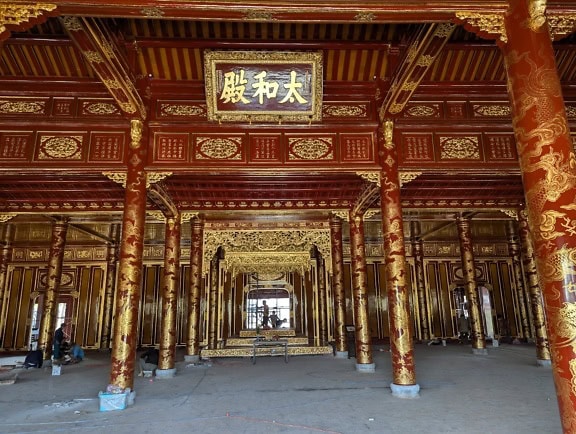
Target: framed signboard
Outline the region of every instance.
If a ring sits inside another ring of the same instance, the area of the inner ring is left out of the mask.
[[[320,121],[322,114],[322,52],[278,52],[256,51],[206,51],[204,57],[205,79],[208,119],[212,121],[271,122],[305,122]]]

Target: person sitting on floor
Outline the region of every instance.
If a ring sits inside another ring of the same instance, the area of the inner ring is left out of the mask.
[[[34,350],[32,351],[31,351],[27,354],[24,362],[24,366],[26,369],[31,368],[41,368],[43,363],[43,354],[41,350]]]
[[[83,360],[84,356],[84,352],[81,346],[74,342],[71,345],[71,349],[70,351],[73,363],[77,363]]]
[[[144,376],[144,371],[154,371],[157,369],[159,358],[159,350],[155,348],[150,348],[140,356],[139,361],[139,371],[138,376]]]

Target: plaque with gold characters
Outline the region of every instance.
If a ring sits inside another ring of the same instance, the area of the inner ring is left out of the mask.
[[[204,57],[205,76],[208,118],[212,121],[276,122],[307,122],[320,121],[322,116],[322,53],[315,52],[207,51]]]

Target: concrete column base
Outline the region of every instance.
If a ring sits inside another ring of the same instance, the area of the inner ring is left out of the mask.
[[[198,363],[200,360],[200,355],[185,355],[184,358],[185,362]]]
[[[485,348],[472,348],[472,353],[476,355],[488,355],[488,350]]]
[[[375,363],[367,364],[363,364],[357,363],[356,366],[356,371],[361,372],[370,373],[374,373],[375,371]]]
[[[336,351],[335,356],[336,358],[347,359],[348,357],[348,351]]]
[[[176,368],[172,368],[168,369],[156,369],[155,375],[156,374],[157,379],[169,378],[173,378],[175,376],[176,372]]]
[[[537,366],[542,367],[551,367],[551,360],[539,359],[537,359]]]
[[[412,385],[399,385],[392,383],[390,385],[393,396],[400,398],[410,399],[419,397],[419,393],[420,387],[418,384]]]

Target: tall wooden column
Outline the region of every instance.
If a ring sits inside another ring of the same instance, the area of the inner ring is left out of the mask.
[[[186,361],[195,362],[199,361],[200,355],[200,302],[201,296],[202,274],[203,240],[203,234],[204,222],[199,218],[193,218],[191,221],[191,236],[190,259],[190,290],[188,294],[188,329],[186,347]]]
[[[166,221],[165,234],[164,269],[162,285],[162,318],[158,368],[156,372],[157,377],[162,378],[167,378],[172,377],[176,374],[175,363],[176,334],[177,295],[180,283],[180,250],[181,228],[181,220],[180,215],[167,217]]]
[[[535,335],[537,363],[538,366],[551,366],[551,359],[549,347],[548,336],[546,330],[546,319],[545,317],[541,290],[537,272],[535,259],[534,246],[528,225],[526,212],[523,210],[519,212],[519,236],[522,247],[524,271],[527,280],[529,297],[533,320],[533,324]]]
[[[335,320],[335,335],[336,357],[341,358],[347,358],[348,354],[345,325],[345,308],[344,277],[343,245],[342,236],[342,220],[333,214],[330,219],[331,241],[332,265],[332,283],[334,298]]]
[[[507,222],[506,231],[507,229],[509,253],[512,259],[512,262],[518,307],[520,318],[521,329],[522,337],[527,340],[531,335],[527,310],[522,266],[521,261],[521,251],[518,238],[515,222],[511,220]]]
[[[47,273],[47,286],[45,294],[39,332],[38,346],[43,352],[44,360],[50,360],[52,354],[53,334],[58,325],[56,324],[57,318],[57,301],[61,280],[62,268],[68,225],[68,219],[64,218],[54,222],[52,226],[52,234]]]
[[[12,244],[14,236],[14,225],[7,223],[1,226],[3,234],[2,239],[4,242],[2,246],[0,246],[0,336],[4,336],[4,331],[7,314],[8,301],[4,299],[7,297],[6,290],[6,283],[8,266],[12,253]]]
[[[106,280],[104,298],[100,347],[102,349],[109,349],[111,345],[112,323],[114,303],[114,295],[116,287],[116,275],[118,256],[118,244],[109,244],[107,251],[107,261]],[[118,224],[112,224],[110,230],[110,236],[118,241],[118,234],[120,227]]]
[[[420,237],[421,230],[419,221],[413,221],[410,223],[412,235],[412,243],[414,262],[416,283],[418,298],[418,305],[420,324],[420,332],[422,340],[430,340],[430,333],[428,313],[426,289],[425,284],[424,257],[424,251],[422,239]]]
[[[459,237],[462,269],[468,302],[468,306],[472,337],[472,351],[474,354],[485,355],[487,354],[484,329],[475,275],[473,248],[469,220],[460,214],[457,219],[457,226]]]
[[[381,188],[380,192],[386,271],[386,285],[389,308],[390,336],[390,347],[392,355],[393,379],[391,390],[393,395],[402,398],[408,398],[418,396],[420,388],[416,381],[414,362],[414,353],[413,330],[410,313],[409,296],[409,289],[406,279],[407,271],[405,257],[405,250],[402,211],[400,199],[400,186],[398,166],[398,156],[396,146],[393,141],[393,133],[394,125],[392,121],[388,120],[383,122],[379,130],[379,143],[382,156]]]
[[[501,44],[507,71],[516,141],[524,184],[529,226],[534,239],[537,267],[543,292],[555,383],[564,433],[576,433],[576,327],[574,320],[576,313],[576,235],[574,227],[576,220],[576,208],[573,203],[576,192],[576,164],[573,145],[570,136],[561,86],[556,68],[555,57],[545,12],[546,2],[519,0],[510,0],[510,9],[504,20],[507,40]]]
[[[218,306],[218,282],[219,278],[218,255],[216,255],[211,261],[210,265],[209,284],[208,310],[209,314],[208,319],[208,340],[207,345],[208,349],[215,349],[217,344]]]
[[[367,293],[367,275],[365,249],[364,230],[363,219],[361,215],[350,213],[350,236],[353,294],[353,301],[355,325],[356,355],[356,370],[363,372],[375,372],[375,366],[373,360],[371,341],[371,336],[368,318]]]
[[[326,276],[326,269],[322,255],[318,251],[317,260],[318,288],[319,330],[320,345],[323,346],[327,345],[328,337],[327,317]]]
[[[146,190],[147,176],[145,170],[147,149],[142,140],[142,122],[138,120],[131,120],[131,142],[128,148],[125,197],[122,227],[118,285],[115,306],[115,317],[111,363],[110,385],[123,390],[127,388],[133,389],[134,373],[137,343],[137,327],[139,300],[141,291],[146,202]]]

